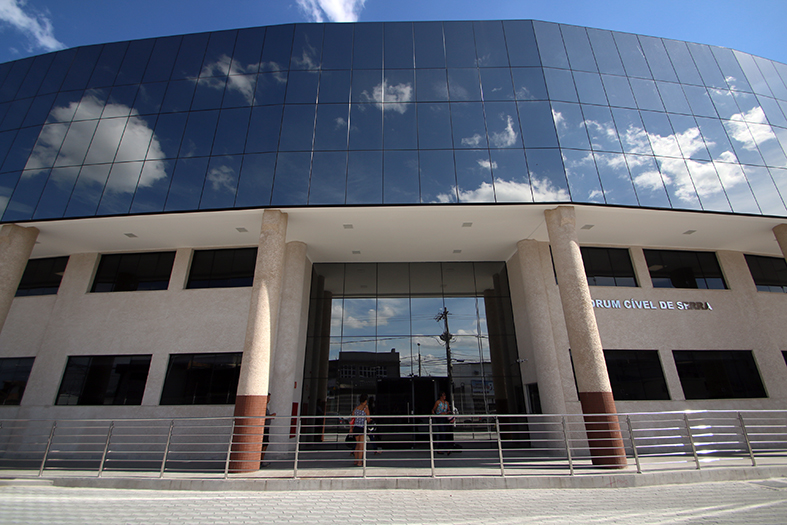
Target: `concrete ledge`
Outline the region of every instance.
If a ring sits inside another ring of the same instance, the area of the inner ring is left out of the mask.
[[[0,485],[46,484],[63,487],[163,490],[222,491],[294,491],[317,490],[394,490],[398,489],[427,490],[569,489],[586,488],[620,488],[712,482],[760,480],[787,477],[787,466],[767,466],[655,472],[638,474],[634,473],[550,476],[474,477],[400,478],[392,477],[314,478],[284,479],[280,478],[252,479],[226,479],[116,478],[78,477],[34,479],[14,478],[0,479]]]

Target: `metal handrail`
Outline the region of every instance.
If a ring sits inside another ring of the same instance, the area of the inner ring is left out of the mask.
[[[0,419],[0,470],[10,470],[21,476],[64,476],[90,472],[99,477],[156,476],[209,478],[334,477],[396,477],[574,475],[612,471],[595,462],[613,457],[612,438],[588,440],[584,414],[530,415],[460,415],[452,425],[442,416],[426,415],[374,416],[376,431],[365,428],[362,469],[350,469],[353,451],[344,446],[348,428],[348,419],[335,416],[273,416],[272,428],[265,459],[271,466],[261,469],[253,453],[234,459],[233,450],[243,432],[250,429],[255,437],[264,425],[264,418],[244,417],[244,425],[238,425],[234,417],[60,420]],[[648,412],[617,414],[625,454],[624,465],[617,465],[615,471],[640,473],[725,466],[746,466],[787,465],[787,410]],[[290,429],[294,418],[295,432]]]

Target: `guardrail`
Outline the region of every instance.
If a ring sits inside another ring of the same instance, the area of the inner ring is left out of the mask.
[[[111,420],[0,420],[0,470],[13,471],[16,476],[58,477],[94,475],[98,477],[277,478],[352,477],[443,477],[579,475],[611,471],[593,463],[599,452],[589,446],[584,415],[511,415],[460,416],[451,424],[441,415],[374,416],[359,440],[348,441],[348,420],[341,417],[274,417],[268,425],[265,451],[260,465],[261,441],[254,452],[234,453],[242,433],[234,418],[117,419]],[[617,414],[625,451],[624,472],[645,472],[741,466],[787,465],[787,411],[688,411]],[[245,418],[244,423],[262,431],[266,420]],[[356,446],[360,455],[360,466],[356,466]]]

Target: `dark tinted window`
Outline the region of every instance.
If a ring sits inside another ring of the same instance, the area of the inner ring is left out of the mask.
[[[62,257],[35,259],[29,260],[15,296],[48,295],[57,293],[69,257]]]
[[[143,396],[151,359],[151,355],[123,355],[121,356],[69,356],[55,405],[140,405]]]
[[[135,291],[140,290],[163,290],[167,289],[174,259],[176,252],[152,252],[148,253],[137,253],[102,255],[91,292]]]
[[[752,351],[720,351],[716,350],[686,351],[674,350],[673,354],[686,400],[699,399],[759,398],[767,397]]]
[[[25,357],[23,358],[0,358],[0,405],[20,405],[35,357]]]
[[[671,251],[667,250],[644,250],[645,255],[654,288],[689,288],[712,289],[727,289],[726,284],[714,252]]]
[[[212,354],[183,354],[171,355],[160,402],[161,405],[220,404],[233,404],[235,400],[241,362],[242,353],[216,353]]]
[[[239,249],[199,250],[194,252],[188,281],[186,288],[200,288],[240,287],[252,285],[257,252],[257,248],[241,248]]]
[[[656,350],[603,350],[614,397],[615,400],[666,400],[670,399],[660,360]]]
[[[782,292],[787,294],[787,261],[782,257],[770,257],[751,255],[746,254],[745,257],[758,291]]]
[[[580,247],[581,253],[589,286],[620,286],[633,287],[637,286],[634,270],[627,249],[612,248]]]

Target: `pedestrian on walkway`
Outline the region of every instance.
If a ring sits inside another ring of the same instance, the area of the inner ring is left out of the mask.
[[[355,456],[355,466],[362,466],[363,462],[365,431],[365,427],[370,418],[370,412],[368,406],[368,396],[365,392],[359,395],[359,405],[353,410],[351,422],[351,427],[350,434],[356,439]]]

